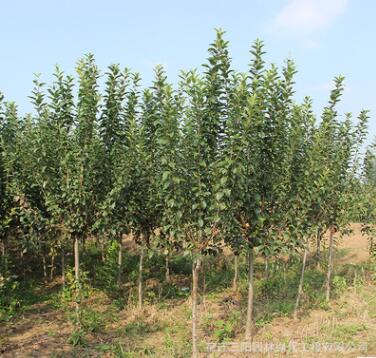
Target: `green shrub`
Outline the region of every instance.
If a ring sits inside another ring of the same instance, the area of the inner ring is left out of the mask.
[[[85,338],[85,332],[81,329],[76,329],[74,330],[73,330],[68,339],[67,342],[68,343],[74,346],[87,346],[87,342]]]
[[[90,333],[98,332],[105,327],[105,323],[103,318],[100,313],[86,307],[82,309],[81,316],[81,321],[82,327],[85,332],[92,332]]]

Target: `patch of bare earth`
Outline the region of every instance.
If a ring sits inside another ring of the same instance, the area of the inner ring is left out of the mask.
[[[353,288],[349,289],[341,298],[332,302],[327,310],[314,310],[310,312],[299,321],[286,317],[277,318],[257,332],[254,338],[255,342],[270,342],[290,344],[291,347],[296,347],[296,351],[281,353],[255,355],[255,357],[283,357],[287,356],[292,357],[342,357],[347,358],[365,355],[371,355],[376,353],[376,317],[374,313],[370,314],[376,302],[372,302],[372,297],[375,293],[375,286],[362,288],[360,292]],[[369,297],[368,301],[365,297]]]
[[[71,347],[65,343],[71,329],[71,327],[63,313],[57,311],[50,307],[45,303],[41,303],[33,306],[32,310],[26,312],[19,318],[13,322],[6,323],[0,329],[0,351],[1,357],[49,357],[54,353],[66,350]]]
[[[46,303],[40,303],[27,310],[22,316],[0,325],[0,356],[5,358],[20,357],[115,357],[114,353],[107,353],[96,350],[97,345],[111,345],[118,344],[126,351],[139,351],[143,348],[152,347],[152,356],[165,358],[188,356],[185,349],[190,343],[190,299],[180,299],[167,301],[161,305],[147,305],[144,309],[130,308],[116,313],[116,319],[106,322],[105,328],[97,334],[87,335],[88,346],[74,348],[66,342],[73,328],[67,319],[66,313],[50,306]],[[288,317],[276,317],[269,323],[255,329],[254,342],[298,345],[299,352],[239,353],[230,352],[203,353],[202,357],[339,357],[345,358],[376,355],[376,288],[372,283],[357,287],[348,288],[341,297],[332,301],[327,309],[320,309],[304,312],[298,322]],[[200,305],[201,325],[200,334],[203,341],[208,342],[216,340],[204,327],[217,320],[225,320],[231,310],[238,310],[241,314],[239,319],[245,321],[244,307],[232,306],[228,299],[231,294],[231,289],[208,297]],[[359,264],[368,260],[368,243],[361,233],[359,224],[354,224],[352,233],[338,240],[339,248],[344,252],[336,258],[336,264]],[[110,307],[110,299],[101,297],[97,293],[90,301],[91,308],[97,311],[104,311]],[[326,344],[347,343],[354,345],[354,351],[330,352],[331,346],[325,346]],[[241,344],[244,332],[239,329],[232,340]],[[367,345],[367,351],[362,351],[358,345],[363,342]],[[231,296],[236,305],[243,298]],[[255,311],[264,303],[255,301]],[[306,347],[308,352],[302,352],[301,347]],[[137,357],[147,356],[140,352]],[[322,351],[308,351],[314,348]]]
[[[355,223],[351,225],[352,232],[348,235],[346,235],[342,238],[340,240],[339,248],[345,250],[345,255],[338,259],[338,263],[343,264],[347,263],[350,264],[359,264],[365,262],[369,260],[369,243],[367,239],[361,232],[361,224]]]

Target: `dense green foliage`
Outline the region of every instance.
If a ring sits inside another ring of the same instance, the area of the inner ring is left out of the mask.
[[[344,230],[354,216],[354,206],[369,225],[375,222],[374,194],[367,206],[359,205],[359,193],[375,193],[375,162],[369,153],[363,178],[360,168],[361,147],[365,139],[368,114],[363,110],[354,124],[349,113],[343,119],[336,110],[344,88],[342,75],[335,79],[328,105],[324,108],[320,120],[315,117],[310,97],[298,104],[294,99],[295,64],[288,59],[282,68],[265,65],[263,43],[258,40],[252,45],[249,71],[241,74],[232,68],[227,42],[222,31],[217,31],[216,40],[209,46],[209,56],[201,73],[195,70],[182,72],[177,87],[169,83],[163,67],[156,66],[154,83],[148,88],[141,89],[139,74],[112,64],[103,77],[95,63],[93,55],[89,54],[77,63],[77,80],[56,68],[53,83],[48,86],[36,78],[31,98],[35,112],[24,116],[18,114],[16,105],[0,96],[0,241],[1,245],[0,306],[11,305],[11,292],[21,280],[49,276],[45,267],[50,266],[50,280],[74,262],[65,254],[71,251],[74,240],[96,246],[98,251],[97,259],[108,263],[96,271],[87,266],[85,270],[103,278],[113,290],[116,285],[110,278],[118,275],[120,284],[124,263],[116,258],[116,250],[122,249],[122,238],[129,234],[140,247],[166,256],[188,254],[195,259],[209,254],[220,255],[226,245],[237,255],[251,250],[267,259],[299,252],[318,231]]]

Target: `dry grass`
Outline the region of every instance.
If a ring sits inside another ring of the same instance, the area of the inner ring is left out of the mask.
[[[141,309],[130,307],[122,310],[116,309],[107,295],[99,291],[94,291],[86,305],[104,319],[104,326],[99,332],[87,334],[87,347],[73,347],[66,343],[72,328],[63,309],[57,309],[46,302],[33,305],[23,315],[4,324],[0,329],[0,347],[1,357],[142,357],[150,356],[159,357],[190,357],[190,298],[167,299],[158,304],[149,304]],[[293,342],[309,344],[316,342],[327,343],[342,342],[357,345],[364,342],[368,345],[368,352],[298,353],[253,354],[252,357],[351,357],[376,354],[376,286],[366,277],[362,277],[362,283],[349,286],[327,306],[303,312],[299,321],[295,321],[287,315],[276,315],[266,322],[258,321],[254,333],[254,342],[265,342],[286,343]],[[200,334],[203,342],[231,341],[242,342],[245,316],[245,291],[235,295],[229,289],[208,293],[200,303],[201,325]],[[359,225],[354,225],[352,234],[342,239],[340,244],[343,254],[337,258],[336,265],[360,264],[368,260],[368,243],[360,234]],[[203,353],[202,357],[249,357],[244,353]],[[266,302],[258,301],[256,305],[256,313],[263,310]],[[188,284],[187,277],[183,276],[183,286]],[[150,280],[149,285],[156,284]]]

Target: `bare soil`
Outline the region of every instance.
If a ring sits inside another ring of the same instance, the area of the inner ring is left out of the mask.
[[[190,299],[172,299],[165,306],[147,305],[144,309],[130,308],[116,313],[116,319],[109,321],[101,332],[87,335],[87,347],[74,347],[66,342],[73,328],[67,319],[66,312],[57,309],[48,302],[38,303],[29,308],[20,316],[0,325],[0,357],[8,358],[15,357],[113,357],[121,356],[97,348],[116,343],[127,351],[136,350],[140,352],[141,347],[154,347],[152,352],[139,353],[131,357],[155,356],[160,357],[185,357],[183,348],[190,344]],[[277,317],[269,323],[255,329],[254,342],[295,342],[306,343],[310,348],[312,343],[354,342],[354,346],[366,341],[368,351],[337,352],[273,353],[253,354],[252,357],[351,357],[376,355],[376,287],[370,283],[359,287],[349,287],[341,297],[332,301],[328,307],[307,312],[303,312],[300,319],[296,321],[289,317]],[[367,239],[362,236],[359,224],[353,224],[353,233],[338,239],[338,251],[342,252],[336,259],[336,264],[361,264],[369,260]],[[202,321],[222,319],[224,310],[231,310],[229,306],[224,307],[224,300],[230,295],[236,302],[238,298],[229,291],[205,298],[200,305]],[[111,304],[109,298],[99,292],[91,304],[99,311],[103,310]],[[250,357],[250,353],[203,353],[202,357]],[[140,332],[133,333],[129,328],[134,324],[136,328],[140,321],[143,325]],[[206,336],[205,327],[202,327],[200,334],[204,341],[211,341],[213,337]],[[241,342],[243,332],[236,332],[233,342]]]

